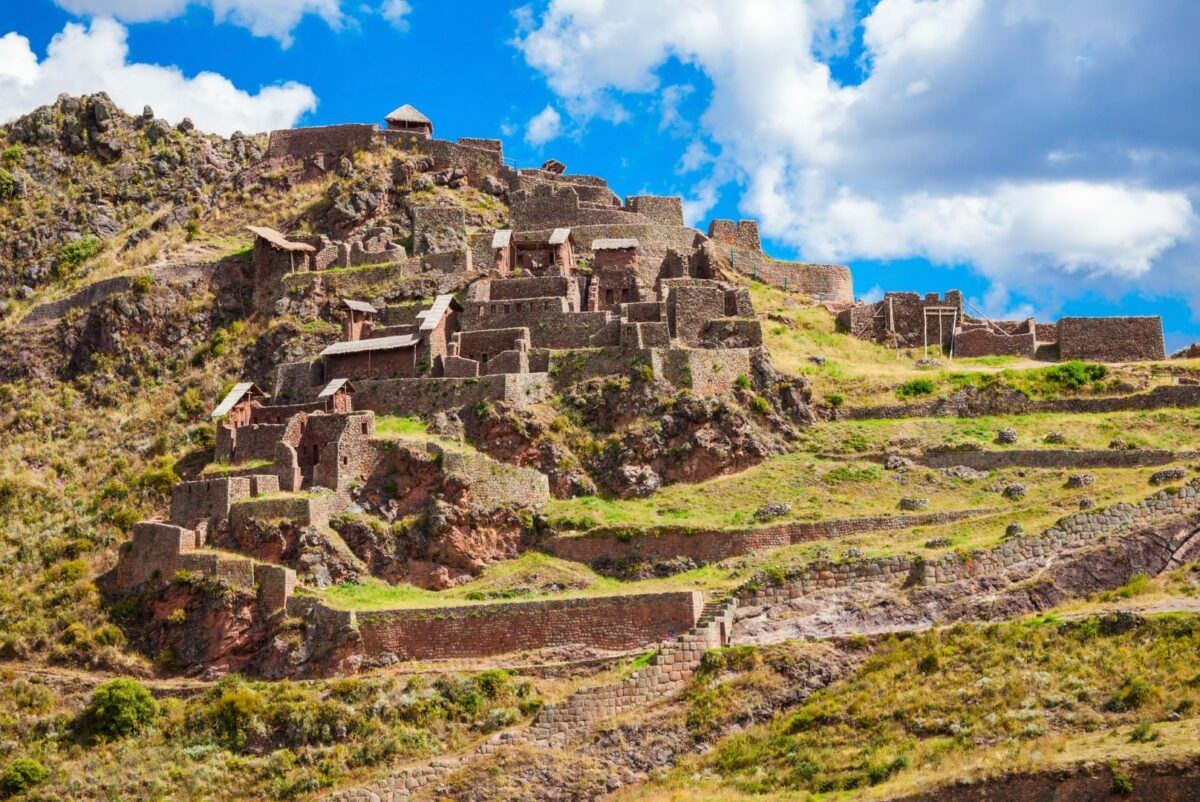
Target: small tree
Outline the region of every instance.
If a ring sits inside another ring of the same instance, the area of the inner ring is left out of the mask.
[[[121,678],[108,681],[97,687],[87,708],[82,715],[84,730],[102,738],[121,738],[139,733],[155,718],[159,708],[148,690],[135,680]]]
[[[45,781],[50,773],[37,761],[30,758],[17,758],[8,765],[0,776],[0,796],[7,797],[23,793],[33,787]]]

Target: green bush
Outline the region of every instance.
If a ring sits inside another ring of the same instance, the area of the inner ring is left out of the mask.
[[[14,144],[0,152],[0,162],[2,162],[4,167],[13,167],[24,159],[25,152],[23,146],[19,144]]]
[[[121,738],[139,733],[155,718],[159,707],[148,690],[135,680],[120,678],[105,682],[96,688],[89,705],[82,714],[82,723],[85,731],[102,738]]]
[[[60,274],[66,275],[95,255],[101,248],[101,240],[94,236],[85,236],[76,241],[65,244],[60,251],[57,265],[57,269]]]
[[[751,386],[749,378],[744,374],[739,374],[734,383],[736,387],[745,390],[749,390],[750,386]]]
[[[935,387],[934,383],[931,379],[925,378],[917,378],[909,381],[900,386],[896,392],[901,399],[905,399],[933,394]]]
[[[1077,360],[1073,360],[1046,369],[1045,374],[1047,381],[1064,386],[1069,389],[1078,389],[1089,383],[1103,379],[1107,374],[1107,367],[1101,364],[1085,363]]]
[[[17,193],[18,185],[15,177],[7,170],[0,168],[0,201],[6,200],[15,197]]]
[[[829,394],[825,396],[825,400],[828,406],[833,409],[839,408],[844,405],[844,395],[833,393],[835,394]]]
[[[30,758],[17,758],[8,765],[0,776],[0,795],[7,797],[22,793],[43,782],[47,779],[49,773],[39,762]]]
[[[1129,776],[1121,774],[1114,774],[1111,786],[1111,792],[1116,795],[1121,796],[1128,796],[1132,795],[1134,788],[1132,780]]]
[[[1106,704],[1106,708],[1115,712],[1126,712],[1139,708],[1155,694],[1155,688],[1151,685],[1138,677],[1127,677],[1115,693],[1111,696]]]
[[[133,279],[132,286],[132,290],[136,296],[144,296],[152,289],[154,282],[153,274],[147,274],[140,275]]]
[[[761,415],[767,415],[770,411],[770,406],[766,399],[760,396],[756,396],[751,399],[749,406],[752,412]]]

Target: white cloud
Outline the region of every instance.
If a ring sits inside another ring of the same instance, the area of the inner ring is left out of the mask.
[[[538,147],[558,137],[562,132],[562,119],[560,113],[548,104],[543,110],[529,120],[526,126],[525,141],[531,145]]]
[[[1188,277],[1200,227],[1200,119],[1181,98],[1200,94],[1200,58],[1188,34],[1200,25],[1200,4],[1173,1],[1133,8],[1117,0],[1038,2],[1031,0],[879,0],[861,23],[865,77],[858,83],[838,83],[825,59],[831,42],[843,40],[856,5],[852,0],[657,0],[551,0],[547,9],[522,16],[516,44],[573,117],[620,116],[632,94],[658,94],[663,108],[678,108],[660,82],[660,68],[672,60],[702,72],[712,92],[678,169],[698,173],[693,212],[728,181],[742,186],[741,211],[760,218],[764,234],[818,260],[924,256],[936,262],[972,265],[998,285],[1023,294],[1184,288],[1200,308],[1200,286]],[[696,139],[717,148],[710,162]]]
[[[410,3],[405,0],[384,0],[381,9],[381,14],[399,30],[408,30],[409,26],[407,15],[411,13],[412,9]]]
[[[261,88],[254,94],[238,88],[222,75],[207,71],[188,78],[177,67],[128,62],[127,29],[110,19],[96,19],[88,28],[71,22],[50,41],[46,57],[39,62],[26,37],[11,32],[0,39],[0,120],[7,121],[51,102],[62,92],[76,95],[104,91],[124,110],[139,114],[144,105],[150,105],[157,115],[174,122],[188,116],[203,130],[227,135],[236,130],[255,132],[291,126],[305,113],[316,109],[317,98],[309,87],[293,82]]]
[[[256,35],[277,38],[285,47],[291,44],[291,33],[303,17],[309,14],[316,14],[335,30],[342,26],[344,18],[341,8],[341,0],[54,0],[58,5],[71,13],[93,17],[111,17],[130,23],[167,20],[182,15],[191,4],[210,8],[217,23],[226,21],[248,29]],[[386,0],[382,11],[389,20],[403,19],[404,11],[399,11],[399,6],[408,5],[402,0]],[[395,18],[388,16],[389,8],[394,13],[399,12]]]

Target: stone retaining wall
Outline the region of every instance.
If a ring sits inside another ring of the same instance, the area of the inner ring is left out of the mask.
[[[678,557],[687,557],[698,562],[716,562],[733,556],[805,542],[834,538],[871,531],[892,530],[949,523],[991,513],[996,510],[968,510],[911,515],[867,517],[816,522],[800,522],[743,530],[690,530],[673,527],[647,530],[633,536],[604,529],[577,536],[547,538],[538,547],[555,557],[589,564],[602,558],[623,559],[669,560]]]
[[[704,599],[699,591],[682,592],[419,609],[355,613],[365,655],[374,659],[391,654],[402,660],[433,660],[480,657],[559,646],[578,645],[616,651],[635,649],[688,631],[699,618]]]
[[[499,374],[462,378],[419,378],[376,380],[356,382],[355,409],[402,416],[428,415],[441,411],[471,407],[483,402],[507,401],[519,405],[544,400],[550,389],[549,377],[544,373]]]
[[[835,413],[838,420],[890,419],[932,417],[968,417],[1041,413],[1065,413],[1080,414],[1151,410],[1171,407],[1188,408],[1200,406],[1200,385],[1161,385],[1145,393],[1113,397],[1034,400],[1017,393],[991,395],[979,393],[957,394],[946,398],[911,404],[901,404],[840,410]]]
[[[927,452],[913,460],[919,464],[932,468],[945,468],[963,465],[978,470],[992,470],[1012,467],[1073,468],[1128,468],[1163,465],[1200,456],[1198,452],[1176,452],[1148,449],[1126,450],[1109,449],[1105,450],[1029,449],[1025,450],[974,450],[935,452]]]
[[[814,566],[783,584],[748,593],[739,607],[773,606],[824,588],[852,587],[867,583],[913,584],[929,585],[953,582],[970,577],[992,573],[1022,562],[1051,556],[1065,548],[1104,536],[1134,531],[1174,517],[1200,514],[1200,479],[1180,487],[1163,490],[1135,504],[1121,503],[1106,509],[1079,513],[1064,519],[1038,536],[1013,538],[989,551],[977,551],[967,556],[952,554],[935,561],[904,555],[849,563]]]

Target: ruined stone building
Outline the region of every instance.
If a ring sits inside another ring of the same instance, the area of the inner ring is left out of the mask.
[[[911,349],[920,348],[954,356],[971,357],[1002,355],[1049,361],[1081,359],[1108,362],[1120,362],[1164,359],[1165,353],[1161,318],[1156,316],[1138,317],[1065,317],[1054,323],[1037,322],[1032,318],[1015,321],[996,321],[966,313],[970,307],[958,290],[951,290],[941,297],[931,293],[923,297],[911,292],[890,292],[876,303],[860,303],[844,309],[837,315],[839,328],[857,337],[898,348]]]

